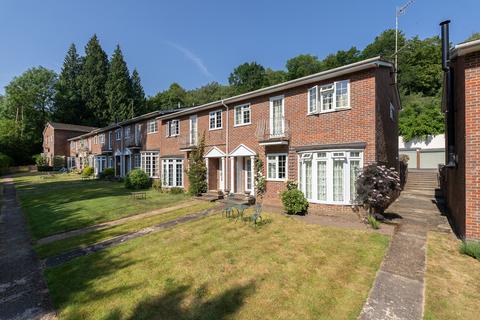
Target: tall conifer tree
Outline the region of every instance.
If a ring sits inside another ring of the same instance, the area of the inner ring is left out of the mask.
[[[113,121],[120,121],[125,120],[134,116],[134,102],[132,98],[132,85],[127,65],[124,60],[122,52],[118,44],[111,58],[105,90],[110,120]]]
[[[53,119],[60,122],[79,124],[90,124],[84,104],[81,97],[79,78],[81,72],[82,58],[78,55],[75,44],[72,43],[65,57],[63,66],[56,87],[56,93],[54,98]]]
[[[146,113],[146,100],[144,90],[142,86],[140,77],[138,72],[137,69],[134,69],[132,75],[131,79],[132,87],[132,95],[134,110],[134,116],[138,116],[142,114]]]
[[[80,87],[83,100],[87,108],[88,114],[91,118],[90,124],[93,125],[102,126],[108,124],[109,120],[108,108],[105,96],[105,87],[107,79],[108,67],[108,58],[101,46],[96,35],[94,35],[89,41],[85,48],[85,53],[80,80]]]

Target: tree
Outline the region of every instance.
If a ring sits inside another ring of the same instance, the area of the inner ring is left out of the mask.
[[[189,181],[189,194],[197,196],[207,191],[207,169],[204,157],[205,147],[205,135],[203,135],[200,140],[198,146],[191,151],[189,158],[189,168],[187,172],[188,177]]]
[[[162,92],[157,93],[154,97],[149,98],[148,102],[150,110],[169,110],[184,107],[187,101],[187,93],[184,88],[183,88],[177,83],[172,83],[168,89]]]
[[[60,122],[80,124],[88,125],[88,117],[86,117],[87,112],[86,111],[81,96],[79,85],[79,78],[81,71],[82,61],[77,52],[75,44],[71,44],[66,56],[64,62],[56,87],[56,93],[54,99],[53,119]]]
[[[388,59],[394,59],[395,47],[395,35],[396,31],[393,29],[387,29],[375,38],[373,42],[366,46],[363,50],[361,54],[364,59],[373,58],[371,57],[381,56]],[[398,43],[398,48],[400,49],[404,47],[406,42],[405,35],[401,32],[399,32]]]
[[[420,93],[426,96],[433,96],[437,95],[442,85],[443,73],[441,67],[441,42],[439,37],[427,38],[421,41],[417,36],[407,41],[407,48],[404,50],[399,58],[399,82],[401,91],[406,94]]]
[[[108,108],[108,114],[107,119],[111,122],[116,122],[125,120],[133,117],[135,113],[134,108],[134,103],[132,95],[132,85],[127,66],[123,58],[123,54],[118,44],[110,61],[107,80],[105,86],[105,92]]]
[[[440,108],[440,97],[425,97],[418,94],[414,94],[404,98],[403,108],[400,113],[399,122],[399,132],[405,141],[409,141],[415,138],[421,138],[430,135],[440,134],[444,132],[444,117]]]
[[[291,80],[312,74],[320,72],[322,69],[322,63],[318,59],[318,57],[313,55],[307,54],[302,54],[288,60],[286,64],[287,74],[287,80]]]
[[[270,86],[273,85],[281,83],[286,81],[287,77],[287,73],[284,71],[280,70],[276,71],[271,69],[272,68],[267,68],[265,71],[266,85]]]
[[[132,86],[131,90],[134,109],[134,116],[138,116],[143,114],[147,112],[146,107],[146,100],[144,91],[141,82],[140,76],[137,70],[138,69],[134,69],[132,73],[131,82],[131,86]]]
[[[105,95],[105,87],[107,79],[108,69],[108,58],[101,46],[96,35],[94,35],[89,41],[86,46],[85,51],[86,54],[83,60],[82,72],[79,78],[80,82],[80,88],[82,97],[87,109],[88,122],[92,125],[103,126],[107,124],[109,119],[108,108]]]
[[[325,59],[322,60],[322,66],[321,71],[339,67],[356,62],[361,60],[361,53],[356,47],[352,47],[346,51],[340,50],[333,54],[328,55]]]
[[[241,64],[233,70],[229,77],[229,84],[234,87],[237,94],[239,94],[260,89],[266,85],[266,75],[265,68],[261,65],[255,62]]]
[[[220,100],[227,97],[231,95],[231,88],[228,86],[222,85],[216,82],[211,82],[201,87],[187,92],[187,97],[185,103],[188,105],[199,105],[207,103],[214,101]]]
[[[476,40],[479,40],[480,38],[480,32],[474,32],[476,33],[471,33],[473,34],[464,41],[466,42],[472,41]]]

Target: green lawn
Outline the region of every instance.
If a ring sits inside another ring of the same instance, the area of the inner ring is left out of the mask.
[[[42,178],[42,174],[16,176],[15,183],[23,210],[26,215],[32,236],[36,239],[57,233],[84,227],[106,221],[118,219],[123,217],[169,206],[189,199],[189,196],[183,194],[177,195],[162,193],[151,190],[147,192],[147,200],[135,200],[130,197],[130,190],[126,189],[122,183],[103,181],[82,181],[79,175],[73,174],[56,174],[52,177]]]
[[[225,219],[218,214],[133,240],[116,247],[75,259],[63,265],[45,271],[50,292],[61,319],[356,319],[367,296],[388,245],[388,237],[376,233],[338,229],[306,224],[297,220],[279,215],[269,215],[271,222],[255,229],[251,224]]]
[[[427,239],[428,249],[426,276],[426,292],[425,319],[432,320],[462,319],[467,320],[472,319],[479,319],[480,287],[480,261],[460,253],[459,248],[460,242],[454,236],[435,232],[430,232]]]

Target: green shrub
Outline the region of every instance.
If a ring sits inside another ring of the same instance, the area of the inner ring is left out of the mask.
[[[113,178],[115,173],[113,168],[107,168],[103,170],[104,171],[100,173],[100,179],[102,179],[109,180]]]
[[[154,179],[152,182],[152,188],[156,191],[160,192],[162,191],[162,187],[161,180],[159,179]]]
[[[302,191],[297,188],[294,188],[285,190],[281,194],[281,198],[285,211],[289,214],[304,214],[308,211],[309,204]]]
[[[380,222],[372,215],[367,215],[366,219],[368,224],[374,229],[379,229],[380,227]]]
[[[475,258],[480,261],[480,242],[476,241],[463,241],[460,246],[460,253],[465,254]]]
[[[127,175],[124,180],[125,186],[126,188],[131,189],[145,189],[150,187],[150,180],[146,173],[143,170],[139,169],[135,169],[130,172]]]
[[[45,156],[41,154],[37,154],[32,157],[35,162],[36,166],[39,167],[47,166],[48,164],[47,160]]]
[[[92,176],[94,174],[94,170],[93,167],[88,166],[86,167],[82,170],[82,176],[87,177]]]
[[[55,156],[53,159],[53,166],[55,169],[59,169],[65,167],[65,158],[61,156]]]
[[[0,153],[0,175],[6,173],[8,170],[13,161],[12,160],[10,157],[2,153]]]
[[[188,177],[189,181],[189,193],[194,196],[199,195],[207,191],[207,170],[206,163],[204,158],[205,146],[205,136],[203,135],[197,147],[192,150],[189,157],[189,168],[187,172]]]
[[[172,194],[180,194],[184,193],[184,189],[179,187],[172,187],[169,192]]]

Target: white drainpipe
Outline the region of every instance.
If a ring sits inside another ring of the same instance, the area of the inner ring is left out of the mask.
[[[226,108],[226,157],[228,157],[229,153],[229,113],[228,115],[229,110],[229,106],[225,104],[223,98],[221,101],[222,105]],[[228,176],[226,168],[228,161],[225,161],[225,166],[223,167],[224,185],[225,189],[229,184],[227,183],[227,179],[226,179]],[[234,190],[230,190],[230,193],[234,192],[232,191]],[[230,168],[231,171],[234,169]]]

